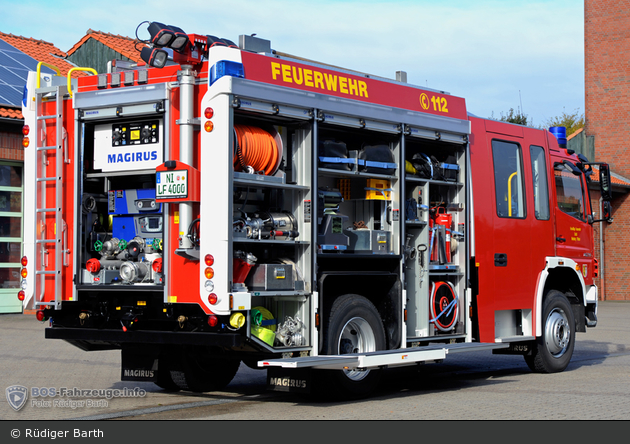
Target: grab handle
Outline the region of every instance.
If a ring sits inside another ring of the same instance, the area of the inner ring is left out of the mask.
[[[71,98],[72,97],[71,80],[71,74],[75,71],[85,71],[93,73],[94,75],[98,75],[97,71],[91,68],[74,67],[69,70],[67,76],[67,82],[68,92]]]

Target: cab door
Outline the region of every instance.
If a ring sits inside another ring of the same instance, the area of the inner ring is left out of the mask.
[[[527,194],[525,184],[529,182],[529,173],[526,167],[529,156],[521,138],[507,137],[503,135],[488,134],[488,142],[491,148],[494,174],[494,201],[493,261],[494,281],[495,310],[512,310],[524,307],[531,294],[532,268],[531,243],[537,241],[532,235],[532,216],[527,204]]]
[[[578,265],[587,285],[592,284],[594,260],[592,253],[593,249],[593,237],[588,221],[588,215],[592,214],[587,187],[584,176],[577,168],[572,168],[572,164],[565,158],[555,155],[551,159],[553,163],[554,183],[556,202],[556,256],[573,259]]]

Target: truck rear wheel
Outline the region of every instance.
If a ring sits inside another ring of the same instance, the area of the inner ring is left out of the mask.
[[[165,390],[170,391],[177,391],[181,389],[173,379],[172,372],[175,371],[173,356],[174,351],[171,349],[164,349],[160,354],[158,358],[158,369],[156,385]]]
[[[532,371],[540,373],[553,373],[563,371],[568,365],[573,354],[575,339],[575,321],[571,306],[564,294],[556,290],[551,290],[545,297],[542,316],[543,328],[541,337],[537,338],[533,353],[525,356],[526,363]]]
[[[191,347],[180,350],[179,361],[175,367],[170,372],[171,378],[180,389],[196,392],[204,392],[220,390],[230,383],[238,371],[240,364],[240,360],[230,356],[225,356],[209,348],[203,347]]]
[[[369,352],[386,349],[385,331],[379,313],[371,302],[361,295],[348,294],[340,297],[333,303],[324,337],[324,354],[335,355]],[[365,395],[372,391],[378,384],[381,374],[379,369],[364,370],[352,369],[350,370],[332,370],[322,371],[327,388],[331,391],[349,396],[360,396]]]

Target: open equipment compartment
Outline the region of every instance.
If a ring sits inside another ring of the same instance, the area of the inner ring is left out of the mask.
[[[309,332],[314,309],[311,296],[311,207],[310,186],[311,176],[309,164],[311,152],[312,122],[281,115],[273,116],[251,110],[229,108],[233,115],[233,123],[231,132],[231,163],[233,170],[231,211],[232,217],[231,243],[232,261],[230,286],[236,300],[244,293],[251,302],[248,319],[248,338],[262,351],[300,352],[309,350],[313,340]]]
[[[405,238],[404,243],[408,317],[407,328],[407,341],[416,344],[451,338],[455,339],[465,337],[466,329],[466,319],[464,315],[468,302],[465,297],[466,287],[465,275],[468,255],[466,246],[467,212],[465,184],[467,146],[462,139],[454,142],[448,141],[423,139],[410,135],[405,138]]]
[[[78,218],[80,231],[77,267],[78,285],[97,288],[113,286],[162,286],[163,280],[164,205],[155,200],[155,167],[163,162],[166,136],[163,115],[154,113],[150,115],[101,119],[85,119],[80,123],[83,133],[81,150],[82,161],[78,162],[79,190],[78,196],[81,212]]]

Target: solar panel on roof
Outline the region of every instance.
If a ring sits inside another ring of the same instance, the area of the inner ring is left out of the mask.
[[[0,83],[0,103],[16,106],[20,106],[23,96],[23,91],[29,71],[35,71],[39,62],[6,42],[0,38],[0,78],[4,81]],[[47,73],[53,73],[54,71],[44,66],[41,71]]]
[[[4,41],[5,40],[0,39],[0,50],[16,50],[16,48]]]
[[[15,51],[0,51],[4,53],[6,57],[7,57],[11,60],[13,65],[17,68],[28,69],[29,65],[35,61],[35,66],[38,63],[31,57],[26,54]]]
[[[22,70],[17,70],[15,69],[11,70],[4,66],[0,66],[0,80],[10,85],[23,85],[27,79],[27,75],[28,71],[26,69]]]
[[[17,92],[16,90],[8,85],[4,84],[0,84],[0,103],[2,104],[13,105],[12,101],[15,97]]]

